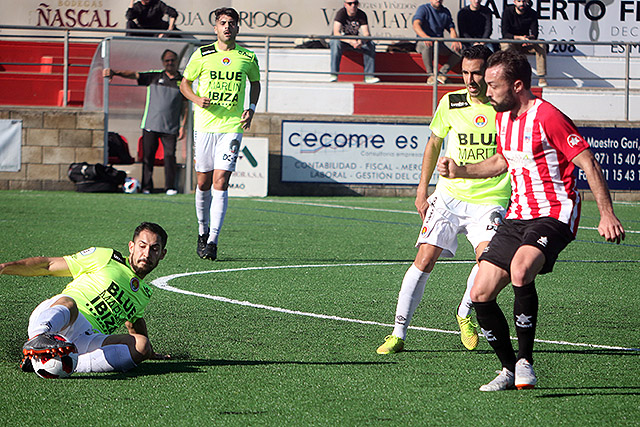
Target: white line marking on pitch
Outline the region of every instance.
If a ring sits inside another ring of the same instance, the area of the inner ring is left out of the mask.
[[[409,211],[385,209],[377,208],[357,207],[342,205],[325,204],[310,202],[299,202],[278,200],[260,199],[255,199],[256,201],[268,203],[272,203],[287,204],[308,206],[332,208],[352,210],[360,210],[378,212],[398,213],[407,214],[418,215],[418,212],[414,211]],[[589,230],[593,230],[597,231],[597,227],[585,227],[579,226],[578,229]],[[625,230],[626,233],[635,234],[640,233],[640,231]]]
[[[358,263],[336,264],[291,265],[281,266],[250,267],[216,270],[212,270],[174,274],[158,278],[152,281],[150,284],[167,291],[228,303],[249,307],[263,309],[283,313],[310,317],[315,318],[340,321],[393,328],[394,325],[377,322],[320,314],[299,311],[253,303],[248,301],[243,301],[217,296],[184,290],[168,285],[169,281],[178,278],[204,274],[234,272],[258,270],[270,270],[300,268],[321,268],[365,266],[396,265],[410,264],[406,262],[383,262],[381,263]],[[570,343],[572,342],[535,339],[536,342],[599,349],[615,350],[640,351],[640,349],[612,346],[599,345],[584,343]],[[432,328],[409,326],[409,329],[450,334],[460,334],[460,332]],[[474,261],[453,261],[439,261],[438,264],[454,264],[470,263]],[[512,341],[517,339],[511,336]]]

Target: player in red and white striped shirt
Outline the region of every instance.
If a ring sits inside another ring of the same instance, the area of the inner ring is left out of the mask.
[[[532,365],[532,358],[538,307],[538,298],[534,281],[536,276],[551,271],[559,253],[575,238],[580,214],[580,200],[573,173],[576,165],[584,171],[600,212],[599,232],[607,241],[619,243],[625,236],[624,228],[614,213],[609,191],[598,162],[570,119],[550,104],[534,96],[531,91],[531,68],[525,57],[516,52],[508,50],[495,53],[489,58],[485,75],[488,96],[497,113],[497,154],[483,162],[458,167],[452,159],[442,158],[437,166],[440,174],[449,178],[477,178],[494,176],[509,170],[512,187],[511,203],[505,220],[480,258],[480,268],[471,291],[471,296],[483,333],[501,361],[503,369],[493,381],[480,387],[481,391],[497,391],[516,387],[520,389],[533,388],[537,381]],[[514,290],[514,317],[519,347],[517,357],[510,340],[508,323],[496,300],[498,293],[511,282]]]

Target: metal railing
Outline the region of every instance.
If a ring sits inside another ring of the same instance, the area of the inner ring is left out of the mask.
[[[184,32],[149,30],[99,29],[85,28],[81,29],[69,28],[23,26],[13,25],[0,25],[0,39],[56,40],[62,41],[64,47],[63,62],[49,65],[62,67],[63,98],[62,102],[63,106],[68,106],[69,71],[71,67],[89,67],[85,64],[71,63],[69,57],[69,45],[72,40],[97,42],[104,39],[105,34],[116,36],[131,33],[143,35],[164,34],[169,37],[180,37],[197,45],[211,43],[214,39],[211,33],[195,32]],[[271,76],[275,74],[305,74],[328,75],[326,71],[291,70],[271,69],[270,58],[271,54],[275,49],[296,47],[296,40],[303,39],[309,40],[354,39],[373,40],[380,48],[398,42],[418,43],[425,40],[413,37],[401,38],[315,35],[257,34],[239,34],[238,42],[250,48],[265,48],[265,59],[263,67],[265,103],[268,107],[268,89]],[[597,76],[590,79],[624,80],[625,120],[629,120],[629,103],[631,82],[638,79],[631,76],[631,49],[638,43],[628,42],[615,42],[615,45],[623,46],[625,51],[624,64],[624,77],[606,76]],[[432,38],[430,41],[447,43],[457,41],[467,43],[472,42],[525,44],[531,41],[513,40]],[[562,44],[571,46],[611,46],[613,42],[561,41]],[[376,76],[398,78],[425,75],[421,73],[410,73],[409,72],[376,72]],[[438,68],[439,43],[434,43],[434,70]],[[436,79],[434,83],[433,98],[433,105],[437,105],[439,83]],[[2,61],[0,65],[22,65],[41,66],[42,63],[14,63]],[[548,41],[540,40],[535,43],[550,46],[557,45],[559,41]],[[557,80],[570,79],[572,77],[555,76],[546,76]],[[343,75],[361,75],[364,73],[339,73]],[[31,34],[20,34],[21,31],[29,31]],[[140,39],[148,42],[149,36]],[[159,43],[167,39],[157,39]],[[37,31],[38,35],[32,33]]]

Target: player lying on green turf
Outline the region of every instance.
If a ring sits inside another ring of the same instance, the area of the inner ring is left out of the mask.
[[[167,233],[158,224],[143,222],[134,231],[133,239],[129,243],[129,258],[124,257],[117,250],[93,247],[70,256],[58,257],[36,257],[0,264],[0,274],[24,276],[73,276],[72,280],[60,294],[41,303],[30,316],[28,328],[29,340],[24,344],[22,368],[26,371],[32,371],[32,358],[44,355],[66,354],[77,349],[78,357],[76,372],[93,372],[126,371],[133,368],[146,359],[163,359],[169,357],[153,352],[143,315],[153,291],[142,279],[154,269],[166,254]],[[112,335],[121,325],[127,326],[128,334]]]

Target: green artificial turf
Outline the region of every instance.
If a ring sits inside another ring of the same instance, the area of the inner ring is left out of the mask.
[[[167,257],[147,279],[170,288],[156,288],[145,316],[155,350],[173,355],[170,361],[148,361],[128,373],[76,374],[66,380],[45,380],[18,369],[29,314],[38,303],[62,291],[68,278],[0,276],[0,425],[142,426],[157,425],[631,425],[640,424],[640,321],[637,316],[640,251],[640,203],[616,204],[614,209],[630,232],[622,245],[607,244],[593,228],[598,226],[598,212],[594,202],[585,202],[578,237],[562,254],[553,272],[535,280],[541,300],[534,365],[540,382],[534,390],[482,393],[477,388],[492,379],[500,365],[484,338],[474,352],[466,351],[460,342],[454,312],[463,292],[474,254],[463,237],[456,258],[438,263],[427,283],[425,295],[412,322],[404,353],[380,357],[374,351],[391,331],[397,295],[403,275],[415,256],[414,244],[421,223],[410,198],[301,198],[231,199],[219,245],[219,261],[200,260],[195,253],[197,230],[192,194],[175,196],[1,191],[0,196],[0,262],[38,255],[62,256],[93,246],[113,247],[125,253],[134,228],[142,221],[159,222],[169,233]],[[513,300],[509,287],[497,299],[509,319]]]

